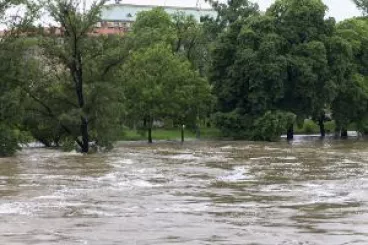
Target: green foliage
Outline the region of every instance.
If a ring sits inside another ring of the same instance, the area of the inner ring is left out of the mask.
[[[157,7],[149,11],[143,11],[138,14],[135,22],[133,26],[133,32],[132,34],[134,42],[134,49],[145,48],[157,43],[165,43],[169,45],[173,45],[177,40],[176,32],[174,24],[170,15],[162,8]]]
[[[306,120],[303,126],[303,132],[307,134],[310,134],[316,132],[317,126],[312,120]]]
[[[367,116],[368,102],[368,81],[367,77],[368,73],[368,23],[367,19],[361,18],[353,18],[340,23],[337,28],[337,33],[339,38],[331,47],[330,51],[332,54],[333,59],[331,60],[336,68],[334,71],[335,74],[346,74],[343,79],[337,80],[339,82],[338,86],[339,90],[336,98],[332,103],[331,108],[338,127],[345,127],[353,122],[357,122],[362,129],[362,121],[364,121]],[[338,52],[342,48],[336,49],[335,46],[344,46],[344,52]]]
[[[288,125],[295,120],[295,115],[279,111],[266,111],[262,116],[252,117],[248,115],[240,116],[242,115],[238,112],[235,111],[230,113],[217,113],[214,118],[216,124],[220,129],[224,136],[229,137],[236,139],[244,139],[260,141],[278,141],[282,133],[286,131]]]
[[[99,20],[101,6],[107,1],[103,0],[94,2],[88,11],[80,11],[79,1],[50,0],[44,6],[53,20],[61,26],[64,34],[45,33],[42,28],[34,27],[26,32],[31,35],[20,35],[32,22],[37,6],[33,3],[11,0],[0,3],[0,18],[8,6],[21,3],[27,4],[29,13],[17,26],[10,22],[11,33],[0,40],[0,156],[12,155],[19,147],[23,131],[27,131],[33,138],[47,146],[61,146],[67,150],[75,149],[77,144],[84,153],[100,149],[111,149],[114,141],[119,140],[126,129],[123,124],[138,128],[140,136],[127,132],[126,137],[136,138],[145,137],[147,128],[153,129],[154,122],[166,122],[166,128],[185,124],[190,128],[186,134],[194,136],[191,130],[197,128],[213,112],[213,121],[225,136],[241,139],[276,141],[281,134],[296,124],[304,126],[295,130],[315,134],[319,129],[315,122],[327,120],[324,111],[331,111],[338,130],[354,124],[359,131],[368,133],[368,23],[366,17],[354,18],[336,24],[334,19],[325,17],[327,9],[321,0],[276,0],[266,12],[261,14],[256,4],[246,0],[236,0],[225,3],[209,1],[218,13],[216,18],[204,18],[202,23],[197,23],[194,17],[180,13],[170,16],[162,7],[139,13],[133,27],[133,31],[125,36],[94,36],[89,34]],[[179,130],[175,129],[156,134],[158,138],[172,139],[180,136]],[[366,0],[356,0],[357,6],[367,13]],[[333,130],[334,124],[329,122],[326,126],[327,131]]]
[[[123,70],[125,87],[125,91],[131,114],[138,119],[147,120],[150,124],[155,120],[161,120],[165,118],[177,119],[183,122],[187,122],[195,120],[200,110],[206,105],[205,103],[210,100],[210,89],[206,80],[200,77],[198,73],[192,70],[188,61],[183,60],[180,56],[173,54],[169,46],[162,44],[157,44],[149,48],[140,50],[135,52],[124,66]]]
[[[296,115],[299,121],[311,116],[315,118],[321,117],[321,111],[329,107],[331,103],[337,101],[341,90],[352,76],[351,67],[351,49],[348,43],[336,34],[335,20],[325,18],[327,8],[321,0],[278,0],[267,10],[266,15],[259,15],[244,1],[229,2],[224,12],[219,11],[219,19],[230,19],[220,33],[215,43],[212,55],[213,62],[210,72],[210,80],[213,85],[213,90],[218,99],[218,112],[215,117],[216,124],[227,134],[231,133],[250,138],[265,140],[272,139],[275,132],[280,132],[270,128],[281,129],[275,126],[265,127],[255,131],[256,137],[248,133],[249,124],[254,125],[255,121],[262,125],[267,125],[264,121],[269,120],[278,121],[272,118],[279,118],[276,114],[271,115],[266,112],[279,110],[289,112]],[[291,127],[295,119],[287,123]],[[244,4],[239,8],[238,3]],[[266,132],[270,137],[265,136]],[[233,9],[233,5],[238,7]]]
[[[65,145],[69,145],[70,140],[74,140],[79,146],[83,152],[89,152],[89,142],[93,142],[100,147],[111,148],[113,141],[117,139],[117,134],[120,130],[120,118],[124,110],[122,89],[118,74],[119,66],[124,60],[128,53],[126,38],[101,36],[97,37],[90,36],[89,32],[99,19],[99,12],[105,1],[94,2],[89,10],[83,13],[78,10],[78,1],[62,1],[57,0],[48,2],[47,8],[52,18],[61,25],[65,31],[62,36],[52,35],[45,33],[35,37],[38,41],[32,48],[36,51],[37,55],[28,59],[25,63],[28,73],[24,77],[25,84],[24,88],[27,93],[29,102],[26,107],[28,113],[23,124],[31,131],[35,138],[48,145],[57,145],[65,140]]]
[[[18,135],[17,135],[15,130],[10,128],[6,125],[0,123],[0,157],[7,157],[13,155],[16,151],[20,149],[18,142]]]
[[[22,29],[29,17],[27,11],[23,20],[18,23],[14,23],[6,22],[7,27],[10,28],[6,35],[0,38],[0,156],[9,156],[15,153],[15,151],[19,149],[19,143],[20,139],[17,132],[22,118],[23,112],[24,93],[20,88],[19,74],[21,71],[21,66],[18,65],[22,60],[22,41],[12,29],[18,30]],[[10,0],[0,2],[0,17],[1,21],[6,20],[4,14],[7,8],[26,2],[20,1],[15,1]]]
[[[180,128],[162,129],[154,128],[152,132],[153,138],[157,139],[158,140],[162,140],[179,141],[180,139]],[[217,139],[221,139],[221,133],[218,129],[214,128],[200,128],[201,135],[201,139],[210,139],[212,140]],[[121,140],[138,141],[144,140],[148,137],[144,133],[143,135],[139,132],[135,130],[130,130],[126,129],[125,134],[121,136]],[[185,138],[188,139],[192,139],[190,140],[196,139],[196,135],[194,131],[192,130],[185,130]]]
[[[359,9],[361,9],[364,15],[368,15],[368,0],[353,0],[355,4],[356,4]]]
[[[308,119],[306,119],[300,127],[295,127],[295,133],[298,134],[318,134],[320,133],[320,129],[318,125],[317,125],[315,121]],[[324,123],[325,125],[325,127],[326,133],[330,133],[334,132],[336,126],[334,121],[328,121]]]
[[[294,120],[294,115],[277,111],[275,112],[267,111],[264,115],[254,121],[251,140],[272,141],[277,141],[280,139],[280,135],[286,130],[288,125]]]
[[[201,37],[200,25],[191,17],[187,17],[179,13],[171,17],[161,8],[156,8],[150,11],[143,12],[139,14],[130,37],[134,44],[132,49],[131,56],[123,67],[121,74],[121,80],[123,80],[128,110],[127,114],[131,121],[144,121],[144,128],[151,128],[153,121],[170,119],[179,124],[195,124],[198,118],[207,116],[212,100],[210,93],[210,87],[206,79],[201,76],[198,70],[204,69],[205,49],[200,41]]]

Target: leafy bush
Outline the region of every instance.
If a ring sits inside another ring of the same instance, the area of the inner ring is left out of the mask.
[[[255,120],[253,125],[254,129],[252,132],[252,140],[269,141],[275,141],[279,140],[281,135],[286,130],[287,126],[291,124],[295,120],[295,116],[290,113],[285,113],[278,111],[275,112],[267,111],[263,116]]]
[[[311,120],[305,120],[303,127],[303,130],[305,134],[311,134],[316,132],[317,131],[318,131],[317,127],[319,127]]]
[[[214,118],[215,123],[219,128],[224,136],[231,137],[235,139],[245,139],[259,141],[278,141],[282,133],[286,131],[287,126],[295,121],[295,115],[291,113],[287,113],[280,111],[267,111],[264,115],[260,117],[256,117],[248,115],[241,115],[240,112],[236,110],[230,113],[217,113]]]
[[[5,125],[0,124],[0,157],[7,157],[12,155],[20,148],[18,144],[18,136],[15,130],[9,128]]]

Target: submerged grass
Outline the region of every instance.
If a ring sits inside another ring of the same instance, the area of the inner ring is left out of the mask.
[[[152,134],[153,140],[161,140],[176,141],[180,141],[181,137],[181,133],[180,128],[165,129],[161,128],[153,129]],[[295,125],[294,134],[319,134],[319,126],[312,120],[305,120],[304,125],[300,128]],[[126,129],[121,137],[121,140],[126,141],[142,141],[147,140],[147,132],[144,132],[144,134],[140,133],[136,130],[130,129]],[[216,140],[223,139],[222,135],[220,130],[216,128],[200,128],[200,139],[208,139]],[[196,134],[194,130],[190,129],[185,129],[185,140],[191,140],[196,139]],[[333,133],[335,129],[335,121],[330,121],[325,123],[326,133]],[[354,130],[354,125],[350,125],[348,130]]]
[[[172,141],[181,139],[181,133],[180,129],[153,129],[152,134],[152,138],[155,140],[167,140]],[[133,130],[129,129],[130,130],[125,130],[121,140],[138,141],[143,140],[147,140],[147,133],[143,134],[140,134],[137,130]],[[221,138],[221,131],[215,128],[201,128],[200,133],[200,139],[217,139]],[[187,140],[196,139],[196,134],[193,130],[187,129],[184,134],[185,134],[185,139]]]

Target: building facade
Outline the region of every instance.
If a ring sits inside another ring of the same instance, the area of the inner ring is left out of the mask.
[[[202,17],[207,16],[212,17],[216,17],[217,13],[213,9],[192,7],[163,6],[151,5],[146,5],[124,4],[117,3],[103,6],[101,12],[101,21],[96,24],[94,29],[91,31],[90,35],[123,35],[131,30],[132,25],[135,21],[138,13],[142,11],[148,11],[154,8],[158,7],[162,7],[168,14],[173,15],[177,13],[182,13],[187,16],[193,16],[199,23],[201,18]],[[49,34],[60,36],[64,34],[64,31],[58,27],[51,27],[43,27],[44,33]],[[9,32],[6,30],[4,31],[0,31],[0,38],[6,35]]]
[[[131,28],[136,19],[137,14],[142,11],[147,11],[151,10],[156,7],[162,7],[168,14],[172,15],[178,13],[183,13],[188,16],[193,16],[199,23],[201,18],[205,16],[216,17],[217,13],[212,9],[205,9],[194,7],[183,7],[148,5],[121,4],[120,4],[118,3],[103,6],[101,13],[101,22],[97,23],[96,27],[94,31],[95,34],[123,34],[130,31]]]

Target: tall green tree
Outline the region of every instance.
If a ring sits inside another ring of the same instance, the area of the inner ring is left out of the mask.
[[[327,8],[321,0],[277,0],[267,11],[267,15],[273,16],[276,20],[275,24],[278,34],[285,38],[287,45],[285,51],[287,58],[287,81],[285,84],[285,94],[280,105],[284,110],[290,111],[297,115],[299,123],[311,116],[319,121],[321,128],[321,135],[324,135],[323,124],[324,111],[334,98],[336,86],[335,82],[330,73],[329,54],[327,46],[333,40],[335,25],[334,19],[325,19]],[[293,123],[288,128],[288,138],[293,138]],[[334,51],[339,52],[339,50]]]
[[[367,78],[368,74],[368,22],[366,18],[352,18],[339,23],[337,27],[337,34],[340,41],[347,49],[350,52],[337,52],[334,49],[333,51],[335,57],[330,61],[335,63],[337,68],[335,71],[336,74],[340,73],[343,69],[344,66],[348,73],[343,79],[339,81],[339,88],[338,95],[332,104],[332,112],[337,124],[337,130],[342,131],[342,136],[347,136],[347,128],[349,124],[356,123],[358,127],[357,129],[363,133],[367,133],[367,114],[368,82]]]
[[[40,88],[35,91],[28,89],[29,97],[34,99],[41,108],[44,115],[61,125],[62,130],[68,135],[68,140],[75,141],[80,148],[81,152],[86,153],[90,151],[90,142],[95,142],[98,146],[109,147],[118,134],[117,133],[120,123],[120,116],[123,109],[122,96],[119,88],[122,84],[116,79],[114,71],[125,58],[128,52],[124,45],[124,40],[117,37],[94,36],[90,34],[98,21],[101,7],[106,1],[94,2],[89,10],[81,11],[80,2],[75,0],[57,0],[48,2],[47,8],[54,21],[60,24],[62,32],[60,36],[50,33],[43,33],[39,38],[40,54],[42,58],[44,73],[49,69],[53,70],[52,74],[61,78],[43,76],[41,77],[45,82],[50,81],[45,89]],[[61,100],[62,106],[56,104],[56,100]],[[48,103],[51,96],[53,103]]]
[[[209,45],[210,41],[207,37],[204,31],[203,25],[202,23],[198,23],[194,17],[185,15],[183,12],[178,12],[172,16],[172,20],[174,24],[176,32],[176,41],[174,44],[174,52],[178,53],[182,55],[188,60],[190,61],[194,69],[199,70],[200,74],[203,76],[207,75],[208,65],[210,61],[209,52]]]
[[[0,157],[13,155],[19,148],[19,127],[23,111],[22,108],[24,94],[20,88],[19,76],[22,71],[20,64],[22,60],[22,39],[19,34],[27,30],[28,25],[32,22],[34,16],[34,12],[33,6],[25,1],[5,0],[0,2],[0,20],[1,24],[6,26],[7,30],[5,31],[0,39]],[[25,14],[15,21],[8,18],[5,14],[8,8],[18,6],[20,3],[27,7]]]
[[[201,26],[190,16],[185,16],[180,13],[171,16],[161,8],[156,8],[150,11],[141,12],[137,17],[130,37],[133,43],[131,51],[133,56],[124,67],[122,75],[126,88],[127,100],[130,104],[129,109],[129,118],[142,121],[147,129],[149,137],[148,141],[153,142],[151,133],[153,121],[168,119],[172,120],[177,124],[186,124],[195,125],[197,120],[208,112],[211,104],[210,88],[206,79],[199,72],[203,63],[201,51],[205,52],[203,45],[200,41],[201,35]]]
[[[165,43],[172,46],[173,50],[174,50],[173,44],[177,42],[177,37],[175,27],[171,17],[163,8],[159,7],[153,9],[149,11],[143,11],[138,13],[136,20],[133,26],[132,37],[134,43],[132,49],[136,50],[148,47],[154,44],[161,43]]]
[[[217,5],[219,8],[217,21],[224,26],[214,45],[212,55],[212,66],[210,72],[210,79],[213,86],[214,92],[218,99],[217,110],[215,117],[216,125],[222,129],[223,133],[229,136],[260,140],[274,140],[278,138],[292,116],[287,113],[278,110],[277,105],[284,96],[284,85],[287,79],[287,58],[284,53],[287,48],[287,43],[284,37],[277,33],[275,17],[260,15],[256,6],[247,1],[229,1],[227,5]]]
[[[183,61],[181,57],[173,53],[170,46],[163,44],[157,44],[150,47],[136,51],[125,65],[123,70],[126,95],[130,110],[133,115],[146,122],[148,133],[148,142],[152,144],[152,128],[154,120],[161,120],[168,118],[180,121],[181,125],[189,121],[196,117],[201,105],[205,104],[210,99],[210,89],[206,80],[200,77],[198,72],[192,70],[188,61]]]

